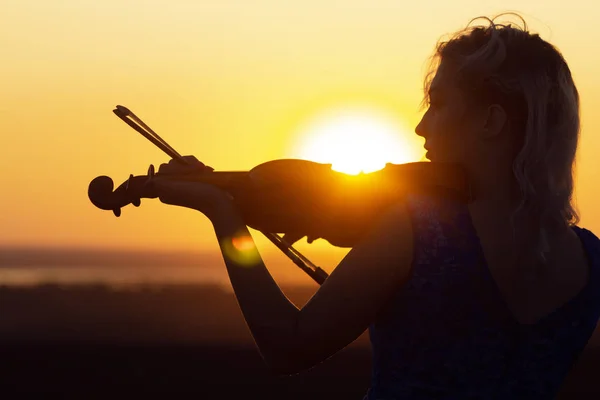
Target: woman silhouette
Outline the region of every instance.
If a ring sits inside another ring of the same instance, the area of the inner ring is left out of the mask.
[[[349,344],[369,328],[373,351],[372,385],[364,399],[521,398],[533,399],[552,398],[594,331],[600,314],[600,241],[591,231],[578,227],[579,218],[572,204],[574,163],[580,127],[578,93],[567,64],[555,47],[528,31],[524,20],[522,27],[495,23],[496,17],[479,26],[472,24],[449,40],[438,44],[425,85],[428,108],[415,132],[424,138],[430,161],[462,163],[473,184],[477,201],[466,205],[431,197],[412,195],[390,208],[358,245],[351,250],[302,310],[289,301],[269,274],[255,248],[250,250],[257,260],[250,267],[231,256],[227,242],[250,234],[227,194],[209,185],[155,179],[153,183],[162,202],[197,209],[210,218],[222,249],[230,279],[247,324],[266,363],[279,374],[296,373],[321,362]],[[180,172],[182,167],[173,162],[161,166],[161,172]]]

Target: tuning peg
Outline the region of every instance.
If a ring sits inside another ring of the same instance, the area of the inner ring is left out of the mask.
[[[147,171],[148,178],[153,178],[155,174],[155,169],[153,165],[154,164],[150,164],[149,168],[148,169],[148,173]]]
[[[130,184],[132,181],[134,177],[134,175],[132,174],[130,174],[129,179],[128,179],[125,187],[125,191],[128,191],[129,189]]]
[[[121,214],[121,210],[120,208],[117,208],[113,209],[113,212],[116,217],[119,217]]]
[[[139,207],[141,204],[141,199],[136,199],[131,202],[135,207]]]

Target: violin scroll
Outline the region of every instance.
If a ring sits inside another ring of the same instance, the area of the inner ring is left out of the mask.
[[[119,217],[121,213],[121,208],[131,204],[137,207],[141,206],[141,198],[157,198],[145,184],[154,176],[154,168],[151,164],[147,176],[136,176],[130,175],[129,179],[122,184],[114,191],[114,182],[109,176],[98,176],[90,182],[88,189],[88,196],[91,202],[97,207],[104,210],[112,210],[115,216]]]

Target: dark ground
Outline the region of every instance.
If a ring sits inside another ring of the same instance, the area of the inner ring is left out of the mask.
[[[233,295],[214,287],[167,287],[134,291],[115,291],[102,287],[67,287],[46,286],[33,288],[0,288],[0,398],[24,398],[28,394],[53,393],[65,398],[144,398],[149,397],[180,398],[184,397],[230,399],[361,399],[369,385],[371,361],[366,335],[350,346],[311,370],[295,376],[275,377],[266,368],[253,344]],[[561,399],[600,399],[598,368],[600,364],[600,351],[585,354],[564,384]],[[310,288],[291,288],[284,291],[298,305],[303,304],[315,290]]]
[[[123,394],[143,396],[160,393],[171,398],[178,398],[191,393],[198,398],[243,399],[360,399],[369,386],[369,349],[346,349],[325,363],[305,373],[287,377],[275,377],[269,373],[255,349],[250,347],[218,346],[179,346],[175,345],[133,346],[66,343],[61,344],[0,348],[2,390],[21,394],[28,393],[52,392],[75,398],[113,398]]]

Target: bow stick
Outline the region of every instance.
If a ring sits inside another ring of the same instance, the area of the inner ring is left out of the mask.
[[[118,104],[113,111],[118,117],[168,155],[173,159],[183,164],[190,164],[182,155],[176,151],[154,131],[132,112],[127,108]],[[260,231],[266,237],[300,268],[312,278],[317,284],[323,284],[328,276],[327,272],[314,264],[285,240],[277,234],[268,232]]]

